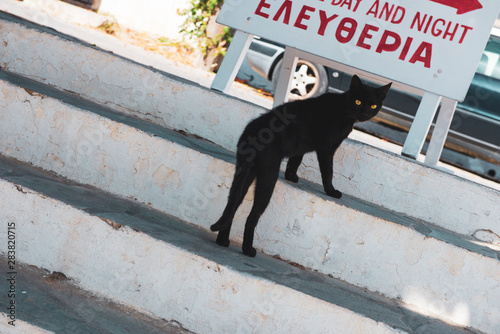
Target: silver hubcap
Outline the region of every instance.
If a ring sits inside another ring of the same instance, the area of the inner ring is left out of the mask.
[[[306,98],[314,94],[315,90],[315,86],[318,82],[318,74],[315,68],[310,66],[306,62],[298,65],[298,70],[295,71],[292,84],[291,93],[295,98]]]

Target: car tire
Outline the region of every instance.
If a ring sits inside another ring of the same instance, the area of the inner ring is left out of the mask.
[[[306,99],[324,94],[328,88],[328,77],[326,69],[322,66],[302,59],[298,59],[289,96],[289,101]],[[282,64],[282,60],[279,60],[273,71],[272,78],[273,89],[276,90],[278,79]]]

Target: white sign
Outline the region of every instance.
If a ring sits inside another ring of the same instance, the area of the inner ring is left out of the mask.
[[[341,63],[442,96],[461,101],[464,99],[500,8],[500,1],[494,0],[319,0],[226,0],[217,20],[221,24]]]

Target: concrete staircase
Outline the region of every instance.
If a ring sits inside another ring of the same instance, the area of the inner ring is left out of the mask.
[[[260,252],[254,260],[241,255],[240,246],[244,222],[253,199],[249,194],[237,214],[230,249],[217,247],[209,227],[223,211],[234,168],[234,151],[239,134],[250,119],[265,111],[262,107],[212,91],[198,84],[140,64],[65,35],[0,12],[0,221],[15,222],[18,261],[65,274],[85,290],[130,306],[149,315],[181,323],[184,328],[199,333],[500,333],[500,191],[497,184],[479,184],[355,140],[347,140],[336,155],[334,185],[346,195],[338,201],[324,196],[314,156],[308,156],[299,170],[302,178],[298,185],[279,180],[271,203],[257,227],[255,246]],[[0,240],[7,240],[7,228],[0,230]]]

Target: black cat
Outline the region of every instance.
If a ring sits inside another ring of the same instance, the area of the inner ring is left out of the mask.
[[[253,206],[246,222],[242,247],[243,253],[251,257],[256,256],[256,251],[253,247],[254,230],[260,217],[269,203],[279,175],[280,165],[283,158],[289,157],[284,178],[292,182],[298,182],[297,170],[305,153],[315,151],[319,162],[323,186],[326,194],[339,199],[343,194],[332,186],[334,153],[353,128],[354,123],[368,120],[375,116],[379,110],[391,84],[378,88],[373,88],[362,84],[360,79],[355,75],[352,79],[349,91],[341,94],[327,93],[316,98],[288,103],[277,107],[250,122],[245,129],[238,142],[236,170],[225,210],[218,222],[211,226],[211,231],[219,231],[216,243],[225,247],[229,246],[229,236],[234,215],[255,178],[256,182]]]

